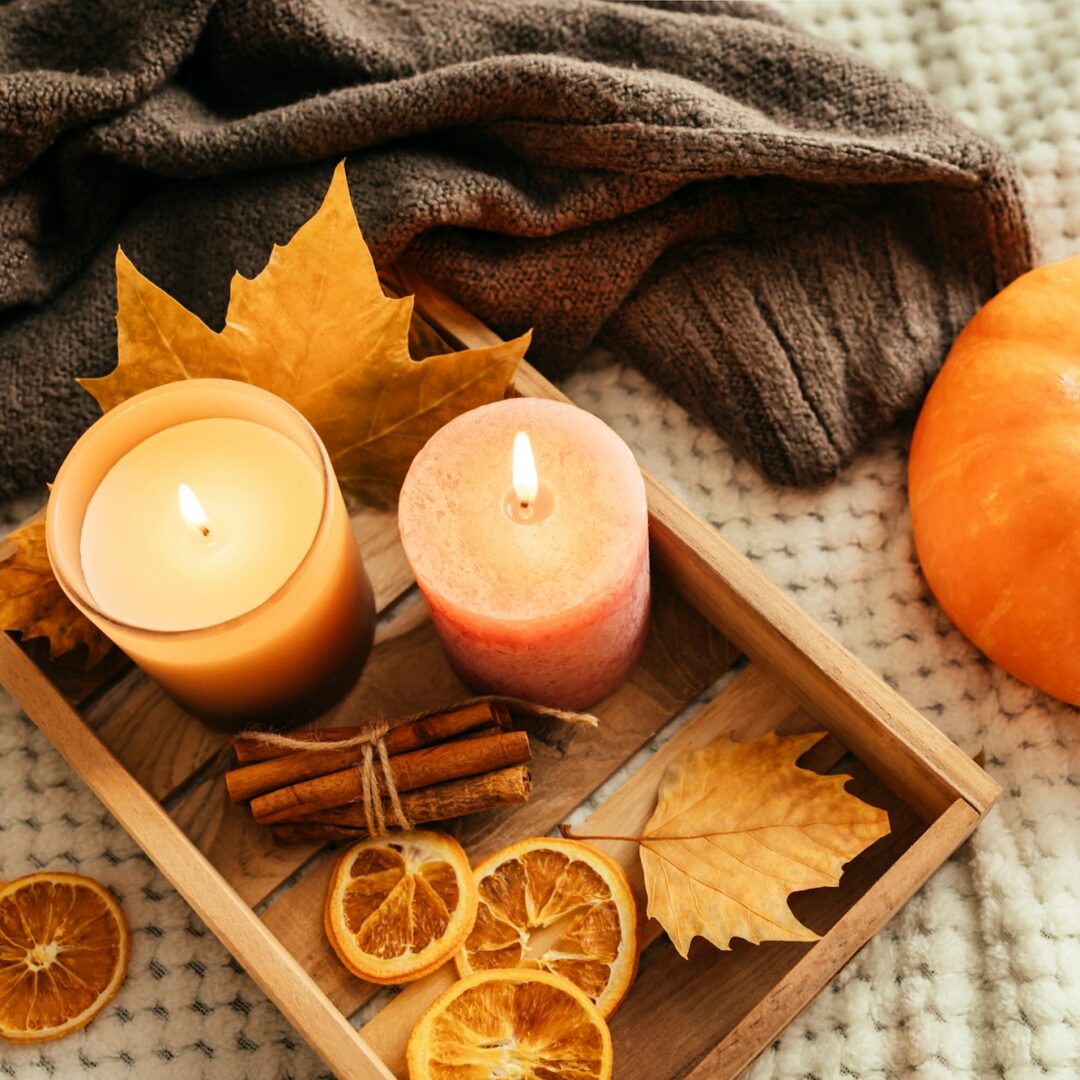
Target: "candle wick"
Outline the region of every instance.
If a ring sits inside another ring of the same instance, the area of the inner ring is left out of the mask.
[[[203,536],[209,538],[210,534],[210,530],[206,524],[199,525],[199,529]]]

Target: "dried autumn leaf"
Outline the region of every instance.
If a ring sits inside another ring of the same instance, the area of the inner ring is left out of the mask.
[[[71,604],[53,575],[46,548],[44,514],[33,518],[6,538],[12,549],[5,559],[0,546],[0,623],[1,629],[19,631],[24,639],[47,637],[50,644],[49,656],[53,659],[82,645],[88,647],[88,666],[93,666],[110,650],[111,642]]]
[[[843,790],[848,776],[826,776],[796,767],[797,759],[825,736],[819,733],[783,737],[772,734],[740,744],[724,738],[696,751],[687,749],[668,767],[659,789],[657,806],[639,841],[649,905],[647,914],[661,922],[679,953],[685,957],[694,937],[700,935],[725,950],[735,936],[757,944],[763,940],[815,940],[819,937],[795,918],[786,901],[793,891],[838,885],[844,864],[889,831],[888,814]]]
[[[343,488],[379,506],[392,503],[413,457],[434,432],[457,414],[502,397],[530,340],[530,334],[492,347],[411,358],[408,347],[413,299],[385,296],[351,204],[343,163],[338,165],[322,206],[285,246],[275,246],[267,265],[253,280],[234,275],[225,326],[219,334],[146,278],[118,250],[118,365],[104,378],[79,380],[106,411],[135,393],[184,378],[214,377],[238,379],[263,387],[293,404],[321,434]]]

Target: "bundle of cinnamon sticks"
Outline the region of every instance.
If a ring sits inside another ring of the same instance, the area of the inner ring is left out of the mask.
[[[532,757],[527,733],[515,730],[506,705],[488,702],[468,705],[391,726],[382,737],[401,809],[414,826],[527,801],[532,785],[526,764]],[[311,744],[301,749],[281,746],[259,736],[238,738],[233,744],[239,766],[226,773],[227,790],[233,803],[248,803],[256,820],[272,829],[274,837],[284,843],[363,838],[369,834],[370,807],[365,808],[363,775],[359,766],[362,748],[336,745],[357,738],[365,729],[346,726],[293,734],[289,738]],[[387,822],[392,820],[385,786],[380,793]]]

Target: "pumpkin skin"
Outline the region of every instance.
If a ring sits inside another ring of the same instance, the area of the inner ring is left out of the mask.
[[[916,548],[926,579],[945,612],[969,639],[1010,674],[1066,702],[1080,705],[1080,261],[1079,257],[1027,272],[986,304],[959,335],[926,399],[914,432],[909,462],[909,494]]]

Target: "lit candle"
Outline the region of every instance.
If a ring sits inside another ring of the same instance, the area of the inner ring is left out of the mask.
[[[246,384],[224,380],[194,380],[166,385],[135,396],[109,412],[80,438],[59,471],[49,499],[46,528],[50,560],[58,580],[74,603],[179,701],[193,712],[226,725],[261,716],[278,716],[299,705],[333,697],[354,682],[370,648],[374,619],[371,589],[358,554],[341,493],[322,442],[299,413],[276,396]]]
[[[478,691],[506,694],[556,706],[584,709],[607,695],[627,677],[640,652],[647,629],[650,593],[647,508],[643,481],[630,450],[608,426],[577,407],[542,399],[517,398],[474,409],[442,427],[415,458],[400,495],[399,524],[404,547],[448,656],[462,679]]]

